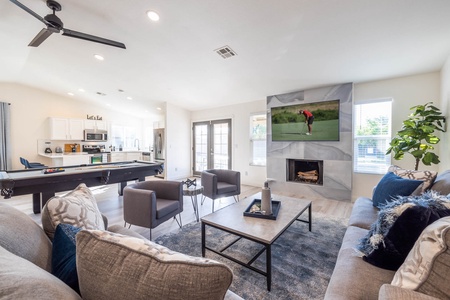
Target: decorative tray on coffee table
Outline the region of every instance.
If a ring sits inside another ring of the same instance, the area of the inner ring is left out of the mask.
[[[268,215],[265,215],[263,211],[261,211],[261,199],[254,199],[252,202],[244,212],[243,215],[246,216],[260,218],[267,219],[276,220],[279,211],[281,206],[281,202],[272,200],[272,214]]]

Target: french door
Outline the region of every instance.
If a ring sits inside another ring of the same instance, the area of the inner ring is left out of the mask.
[[[231,119],[226,119],[220,120],[198,122],[193,123],[193,175],[200,175],[203,170],[210,169],[231,169]]]

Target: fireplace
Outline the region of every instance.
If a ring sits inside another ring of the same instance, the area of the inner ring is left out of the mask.
[[[287,171],[287,176],[286,180],[289,182],[301,183],[319,185],[323,185],[323,160],[316,160],[294,159],[286,159]]]

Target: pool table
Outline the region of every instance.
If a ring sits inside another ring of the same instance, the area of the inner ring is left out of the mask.
[[[93,164],[62,167],[53,169],[54,173],[48,173],[49,169],[32,169],[8,171],[0,171],[0,185],[1,195],[6,199],[15,196],[32,194],[33,206],[33,211],[35,214],[40,213],[41,209],[50,198],[54,196],[56,192],[68,191],[74,189],[81,183],[85,183],[89,187],[117,183],[119,183],[119,194],[122,195],[123,189],[126,185],[128,181],[144,181],[146,176],[151,176],[159,174],[163,171],[163,164],[159,163],[139,161],[128,161],[126,162]]]

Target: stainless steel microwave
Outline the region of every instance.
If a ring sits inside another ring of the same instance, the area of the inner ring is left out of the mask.
[[[92,130],[84,130],[84,141],[85,141],[106,142],[108,139],[108,135],[106,130],[94,130],[90,129]]]

